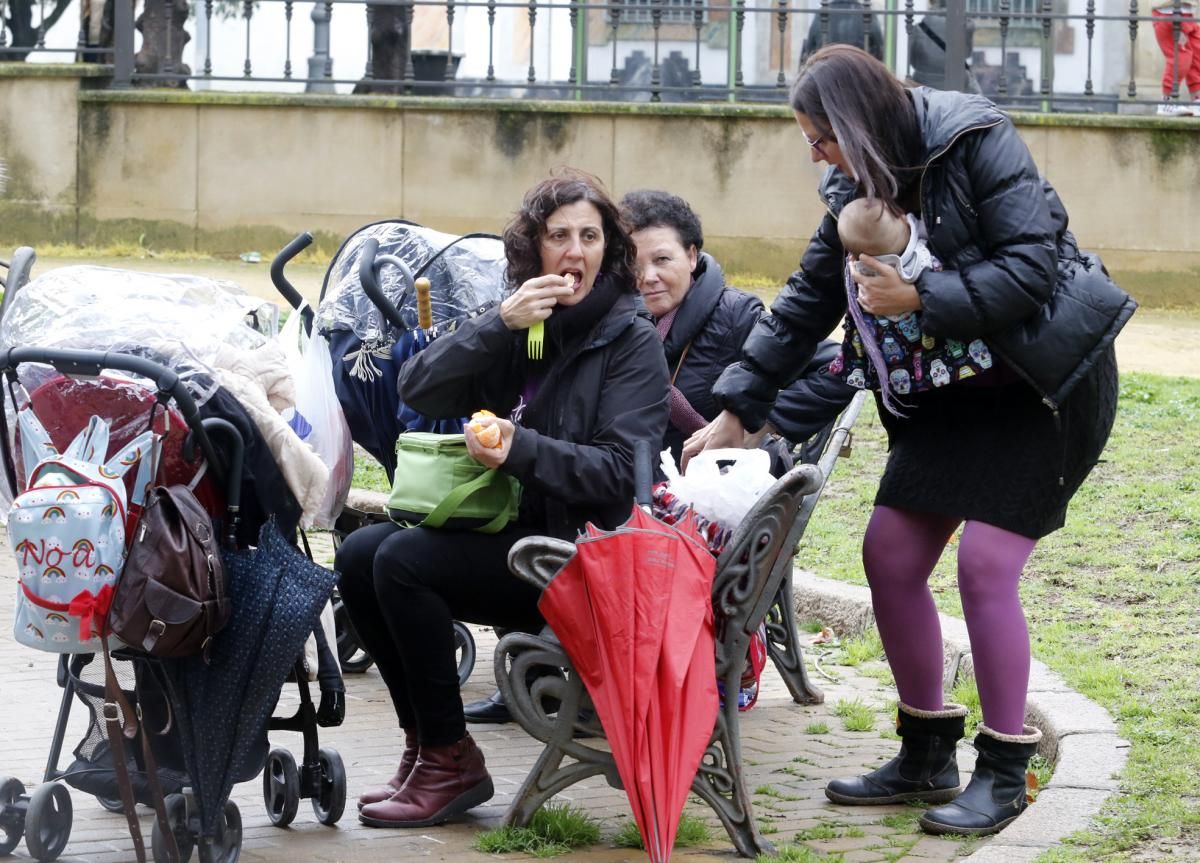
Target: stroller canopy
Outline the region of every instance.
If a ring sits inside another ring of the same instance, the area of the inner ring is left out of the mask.
[[[362,342],[394,342],[397,336],[362,289],[358,269],[363,242],[374,237],[379,243],[379,254],[393,255],[404,261],[417,277],[424,276],[430,280],[434,324],[464,318],[479,307],[501,299],[505,289],[506,258],[501,238],[488,235],[453,235],[403,221],[384,221],[365,226],[350,236],[342,245],[327,271],[316,320],[319,331],[328,334],[336,330],[349,330]],[[410,330],[417,327],[416,299],[413,291],[405,285],[398,268],[384,265],[379,273],[380,287],[400,312]]]
[[[10,301],[0,325],[0,345],[7,347],[31,346],[107,350],[147,355],[182,375],[199,405],[212,396],[212,386],[199,386],[189,372],[212,372],[216,355],[227,347],[248,352],[262,347],[278,332],[278,307],[251,296],[231,282],[180,274],[155,274],[92,266],[69,266],[44,273],[20,289]]]
[[[506,259],[501,239],[490,235],[454,236],[400,220],[370,224],[351,235],[336,255],[326,275],[316,319],[317,329],[329,340],[334,388],[354,442],[363,447],[382,465],[390,481],[394,475],[396,438],[405,430],[461,431],[462,420],[457,418],[424,418],[401,404],[395,385],[401,363],[433,338],[479,310],[499,301],[505,290]],[[378,271],[380,287],[407,325],[403,332],[392,326],[364,292],[358,273],[364,242],[371,237],[379,242],[378,255],[392,255],[404,261],[415,278],[429,278],[433,325],[430,332],[419,331],[415,292],[397,266],[384,264]]]

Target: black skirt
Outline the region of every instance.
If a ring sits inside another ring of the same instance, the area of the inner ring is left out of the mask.
[[[1020,379],[996,385],[955,385],[903,397],[908,406],[905,418],[894,417],[880,403],[879,414],[888,434],[890,455],[874,502],[878,505],[983,522],[1036,540],[1063,526],[1068,503],[1098,460],[1115,420],[1118,390],[1116,359],[1111,347],[1059,406],[1057,419],[1033,388]]]

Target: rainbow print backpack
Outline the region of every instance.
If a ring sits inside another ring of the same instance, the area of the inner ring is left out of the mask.
[[[27,407],[18,413],[27,488],[14,499],[8,514],[8,535],[19,567],[14,634],[20,644],[55,653],[88,653],[100,651],[108,611],[125,556],[127,504],[123,475],[134,465],[139,465],[134,503],[144,498],[146,484],[152,480],[152,450],[157,442],[150,431],[141,434],[110,459],[104,461],[109,443],[109,422],[94,415],[63,454],[58,453],[40,421]]]

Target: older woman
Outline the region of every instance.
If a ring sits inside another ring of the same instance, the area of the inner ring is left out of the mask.
[[[710,389],[727,366],[739,359],[741,346],[758,320],[766,313],[762,302],[754,295],[726,286],[720,266],[704,251],[701,222],[686,200],[664,191],[640,190],[625,194],[619,205],[636,244],[639,270],[638,288],[664,342],[667,363],[672,375],[670,424],[662,444],[678,459],[684,440],[718,415],[721,409]],[[821,345],[795,382],[782,392],[768,420],[768,427],[793,444],[806,440],[836,417],[856,392],[836,376],[825,374],[825,367],[839,354],[838,344],[829,340]],[[776,459],[775,470],[788,467]]]
[[[594,178],[568,171],[531,188],[504,236],[512,292],[499,307],[468,321],[405,363],[399,378],[400,397],[417,411],[432,417],[460,417],[486,407],[498,416],[483,423],[500,428],[500,446],[485,448],[470,427],[465,431],[469,453],[482,464],[510,474],[522,482],[523,492],[518,522],[494,536],[466,531],[378,525],[353,532],[336,554],[341,593],[362,643],[374,658],[390,693],[405,740],[397,771],[385,786],[360,796],[360,821],[376,827],[420,827],[436,824],[489,800],[494,791],[482,754],[466,730],[455,668],[452,619],[534,631],[541,627],[537,591],[509,574],[507,552],[518,539],[535,534],[570,538],[589,521],[612,529],[628,516],[633,495],[633,453],[635,440],[660,440],[666,425],[668,380],[661,347],[651,324],[637,314],[634,247],[614,204]],[[527,332],[532,323],[545,321],[543,359],[528,358]]]

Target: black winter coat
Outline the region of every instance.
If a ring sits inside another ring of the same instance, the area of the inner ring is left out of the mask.
[[[701,253],[693,274],[695,281],[681,303],[664,344],[668,368],[675,374],[675,385],[699,414],[710,421],[720,413],[721,407],[712,395],[712,386],[724,369],[739,358],[742,345],[754,326],[765,313],[764,303],[752,294],[726,286],[721,266],[707,253]],[[825,373],[825,368],[838,354],[840,346],[831,340],[821,344],[794,384],[781,391],[769,421],[786,438],[794,444],[803,442],[835,418],[857,391],[835,376]],[[664,442],[678,461],[685,435],[669,424]]]
[[[634,497],[633,453],[636,440],[660,441],[668,418],[668,376],[659,338],[651,322],[637,313],[640,304],[634,295],[622,292],[608,313],[585,336],[565,345],[559,359],[552,360],[545,377],[516,430],[509,456],[500,469],[520,480],[523,488],[519,523],[568,540],[589,520],[611,530],[628,518]],[[398,385],[401,399],[421,413],[433,418],[462,417],[484,407],[505,418],[517,404],[526,380],[525,333],[509,331],[495,308],[462,324],[453,334],[441,338],[406,362],[400,371]]]
[[[1038,391],[1052,411],[1105,352],[1137,304],[1110,280],[1097,257],[1080,253],[1067,226],[1067,214],[1054,190],[1039,175],[1030,153],[1006,115],[983,97],[917,87],[910,91],[924,145],[918,192],[930,249],[942,262],[943,272],[924,271],[916,284],[922,306],[922,327],[928,334],[968,342],[978,337]],[[837,234],[836,218],[844,205],[860,194],[851,180],[831,166],[822,182],[821,195],[829,210],[771,311],[746,340],[742,361],[726,370],[714,388],[714,396],[752,431],[762,426],[779,391],[847,311],[843,282],[844,252]]]

